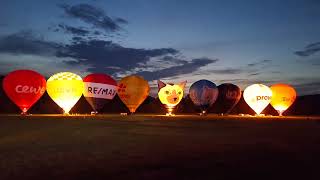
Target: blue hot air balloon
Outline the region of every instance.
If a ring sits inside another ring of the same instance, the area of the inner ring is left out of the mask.
[[[216,85],[212,82],[208,80],[199,80],[192,84],[189,90],[189,94],[190,98],[196,107],[200,109],[203,112],[200,114],[206,114],[207,109],[217,100],[218,94],[218,89]]]

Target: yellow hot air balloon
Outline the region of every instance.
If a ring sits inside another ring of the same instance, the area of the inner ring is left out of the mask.
[[[72,107],[75,105],[82,95],[83,90],[84,88],[84,84],[81,77],[79,75],[69,72],[61,72],[51,76],[47,81],[47,92],[48,94],[56,104],[57,104],[63,109],[65,114],[68,114]]]
[[[167,109],[168,113],[165,115],[170,116],[175,115],[173,114],[172,113],[173,109],[179,104],[183,97],[184,92],[184,88],[186,84],[186,81],[182,82],[178,84],[165,83],[159,80],[158,81],[158,91],[159,89],[158,95],[159,99],[162,104],[164,104]]]
[[[138,107],[142,104],[149,94],[150,88],[148,82],[140,76],[135,75],[131,75],[121,79],[118,84],[119,90],[118,88],[118,93],[119,97],[122,101],[128,108],[131,113],[134,113]]]
[[[243,97],[246,102],[256,113],[258,115],[267,107],[271,100],[272,94],[272,92],[270,88],[269,87],[262,84],[254,84],[249,86],[244,90]]]
[[[282,113],[286,110],[292,105],[296,98],[296,92],[294,88],[289,85],[285,84],[276,84],[271,86],[272,94],[271,102],[270,102],[273,107],[278,111],[280,117],[281,115],[282,117]]]

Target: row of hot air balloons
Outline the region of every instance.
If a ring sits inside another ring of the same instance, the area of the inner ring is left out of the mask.
[[[68,114],[71,109],[78,101],[81,97],[83,95],[94,111],[91,114],[95,114],[102,109],[105,104],[110,101],[118,94],[121,99],[131,112],[135,112],[138,106],[145,100],[149,93],[149,87],[148,82],[141,77],[137,76],[128,76],[120,80],[118,84],[110,75],[97,73],[88,75],[82,79],[79,75],[69,72],[61,72],[53,75],[46,81],[44,77],[37,72],[30,70],[17,70],[8,74],[3,81],[3,88],[8,97],[21,109],[22,114],[26,114],[29,108],[38,101],[43,94],[47,91],[48,94],[55,103],[62,108],[65,114]]]
[[[268,86],[261,84],[254,84],[252,85],[247,87],[244,91],[243,97],[246,102],[258,115],[270,104],[271,104],[274,109],[278,111],[279,115],[282,116],[282,113],[286,110],[292,105],[296,98],[296,92],[294,88],[289,85],[285,84],[275,84],[273,85],[269,88]]]
[[[69,72],[61,72],[53,75],[46,81],[44,77],[37,72],[30,70],[17,70],[8,74],[3,81],[3,88],[8,97],[21,109],[22,114],[26,114],[29,108],[37,102],[46,91],[53,101],[62,108],[65,114],[68,114],[71,109],[78,101],[82,95],[83,95],[93,109],[92,115],[98,113],[108,101],[111,101],[117,93],[119,97],[128,108],[131,113],[134,113],[138,107],[142,104],[149,94],[150,88],[148,82],[140,76],[132,75],[122,78],[118,83],[110,76],[106,74],[96,73],[87,75],[83,80],[79,75]],[[189,96],[194,105],[200,109],[202,114],[206,114],[207,109],[215,103],[219,103],[226,113],[229,113],[232,109],[239,101],[241,97],[241,89],[237,86],[233,84],[227,83],[216,86],[216,84],[208,80],[199,80],[192,84],[189,90]],[[291,86],[284,84],[277,84],[270,87],[260,84],[255,84],[246,88],[243,95],[245,102],[259,115],[269,103],[278,111],[280,115],[293,103],[296,97],[296,92]],[[183,97],[184,89],[186,82],[182,82],[177,84],[165,83],[158,80],[158,94],[160,102],[168,109],[168,115],[173,115],[172,112]]]

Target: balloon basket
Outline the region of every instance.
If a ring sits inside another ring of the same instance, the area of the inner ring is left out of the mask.
[[[129,114],[127,113],[120,113],[121,116],[127,116]]]
[[[91,115],[97,115],[98,113],[98,111],[91,111]]]
[[[174,116],[176,115],[171,112],[169,112],[165,114],[167,115],[165,116]]]
[[[167,111],[166,116],[175,116],[175,114],[173,112],[174,107],[170,106],[166,106]]]
[[[66,116],[72,116],[68,113],[64,113],[61,115]]]
[[[22,113],[19,115],[24,116],[30,115],[26,112],[20,112]]]
[[[27,116],[28,115],[27,110],[27,108],[23,108],[21,114],[19,115],[23,116]]]
[[[279,116],[283,116],[283,112],[285,111],[281,110],[277,110],[277,111],[279,115]]]
[[[202,111],[202,112],[198,114],[201,116],[206,116],[207,114],[207,112],[206,111]]]

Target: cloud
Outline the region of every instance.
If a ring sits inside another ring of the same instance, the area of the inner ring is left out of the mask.
[[[256,76],[262,74],[258,72],[256,73],[252,73],[248,75],[250,76]]]
[[[81,66],[83,65],[74,66],[64,63],[70,61],[76,61],[72,58],[66,57],[57,57],[55,54],[65,47],[65,46],[54,42],[47,41],[39,36],[35,36],[32,31],[22,31],[17,33],[6,36],[0,37],[0,74],[4,74],[9,72],[13,70],[24,68],[33,69],[47,76],[52,74],[58,71],[64,71],[69,70],[78,73],[85,73],[89,66]]]
[[[187,63],[190,62],[180,57],[180,53],[177,53],[173,54],[167,54],[163,56],[158,56],[149,58],[148,62],[138,63],[139,66],[132,70],[130,70],[134,73],[141,71],[157,71],[162,69],[169,68],[175,66],[182,65]]]
[[[122,24],[128,24],[128,21],[122,18],[118,18],[120,17],[114,19],[114,21],[115,21]]]
[[[32,31],[23,31],[3,37],[0,38],[0,53],[24,54],[29,54],[44,55],[46,56],[54,54],[60,46],[59,44],[52,42],[47,41],[35,36]]]
[[[58,58],[54,56],[44,56],[32,54],[18,54],[4,53],[0,53],[0,75],[3,75],[8,73],[11,71],[19,69],[31,69],[37,71],[47,77],[48,77],[55,73],[63,71],[70,71],[78,74],[82,76],[86,74],[87,70],[88,67],[86,66],[81,65],[75,66],[65,64],[64,61],[70,61],[73,59],[67,58]]]
[[[303,83],[304,82],[294,84],[293,86],[296,90],[299,96],[300,95],[305,95],[316,94],[320,94],[320,81],[314,80],[316,81],[311,82],[307,82]]]
[[[218,61],[218,59],[200,58],[198,59],[194,59],[190,62],[186,62],[182,65],[175,66],[156,71],[150,72],[152,71],[143,71],[136,74],[139,75],[140,75],[144,77],[148,80],[150,81],[153,80],[175,76],[192,73],[196,71],[200,68],[209,64],[214,63]]]
[[[306,46],[305,47],[303,50],[299,51],[296,51],[293,53],[301,57],[307,57],[312,55],[320,51],[320,42],[315,42],[317,43],[313,43]]]
[[[314,66],[320,66],[320,62],[315,62],[311,64]]]
[[[218,61],[207,58],[192,59],[191,61],[179,58],[180,53],[178,50],[171,48],[147,49],[130,48],[124,47],[111,41],[99,40],[95,39],[91,40],[84,39],[81,37],[73,37],[73,41],[68,44],[59,44],[47,41],[38,37],[34,36],[32,32],[28,31],[23,31],[18,33],[3,37],[0,40],[0,54],[12,54],[9,59],[19,58],[21,59],[25,58],[28,62],[33,56],[37,60],[39,65],[50,64],[57,62],[56,64],[62,68],[67,67],[71,68],[70,70],[81,67],[82,71],[91,72],[104,72],[115,76],[128,73],[137,73],[144,76],[149,80],[168,77],[195,72],[201,67],[205,66],[208,64]],[[17,67],[27,65],[21,61],[17,61]],[[48,58],[54,61],[47,62]],[[33,65],[38,63],[32,62]],[[43,67],[44,71],[47,67]],[[6,62],[7,65],[11,63]]]
[[[260,71],[265,69],[272,61],[273,60],[263,60],[258,62],[247,64],[247,66],[232,68],[228,67],[226,68],[214,69],[198,72],[194,75],[209,75],[213,74],[220,75],[240,75],[240,74],[248,76],[257,76],[261,74],[261,72]]]
[[[65,32],[65,33],[69,33],[76,36],[85,36],[89,34],[90,32],[90,31],[80,27],[74,27],[63,24],[59,24],[55,30],[56,31],[61,30]]]
[[[224,68],[226,69],[222,69],[210,70],[211,73],[216,74],[239,74],[243,72],[243,70],[239,68]]]
[[[103,9],[98,8],[88,4],[80,4],[71,6],[66,4],[61,4],[63,5],[59,5],[69,17],[75,18],[92,25],[97,28],[102,29],[107,32],[114,32],[120,30],[121,30],[121,24],[127,24],[128,22],[124,19],[120,18],[116,18],[114,19],[108,16]]]
[[[253,63],[249,63],[248,66],[249,67],[263,66],[267,65],[273,61],[271,60],[264,60],[257,62]]]
[[[77,60],[76,62],[65,62],[71,64],[85,64],[93,66],[87,71],[96,72],[104,72],[107,68],[110,74],[117,72],[117,69],[107,67],[118,67],[122,69],[127,71],[139,66],[139,64],[143,64],[153,57],[168,55],[173,55],[178,53],[178,51],[174,49],[170,48],[150,49],[144,49],[130,48],[124,47],[111,41],[97,40],[96,39],[87,41],[83,40],[74,42],[72,44],[68,45],[62,50],[58,52],[57,57],[68,57],[73,58]]]

